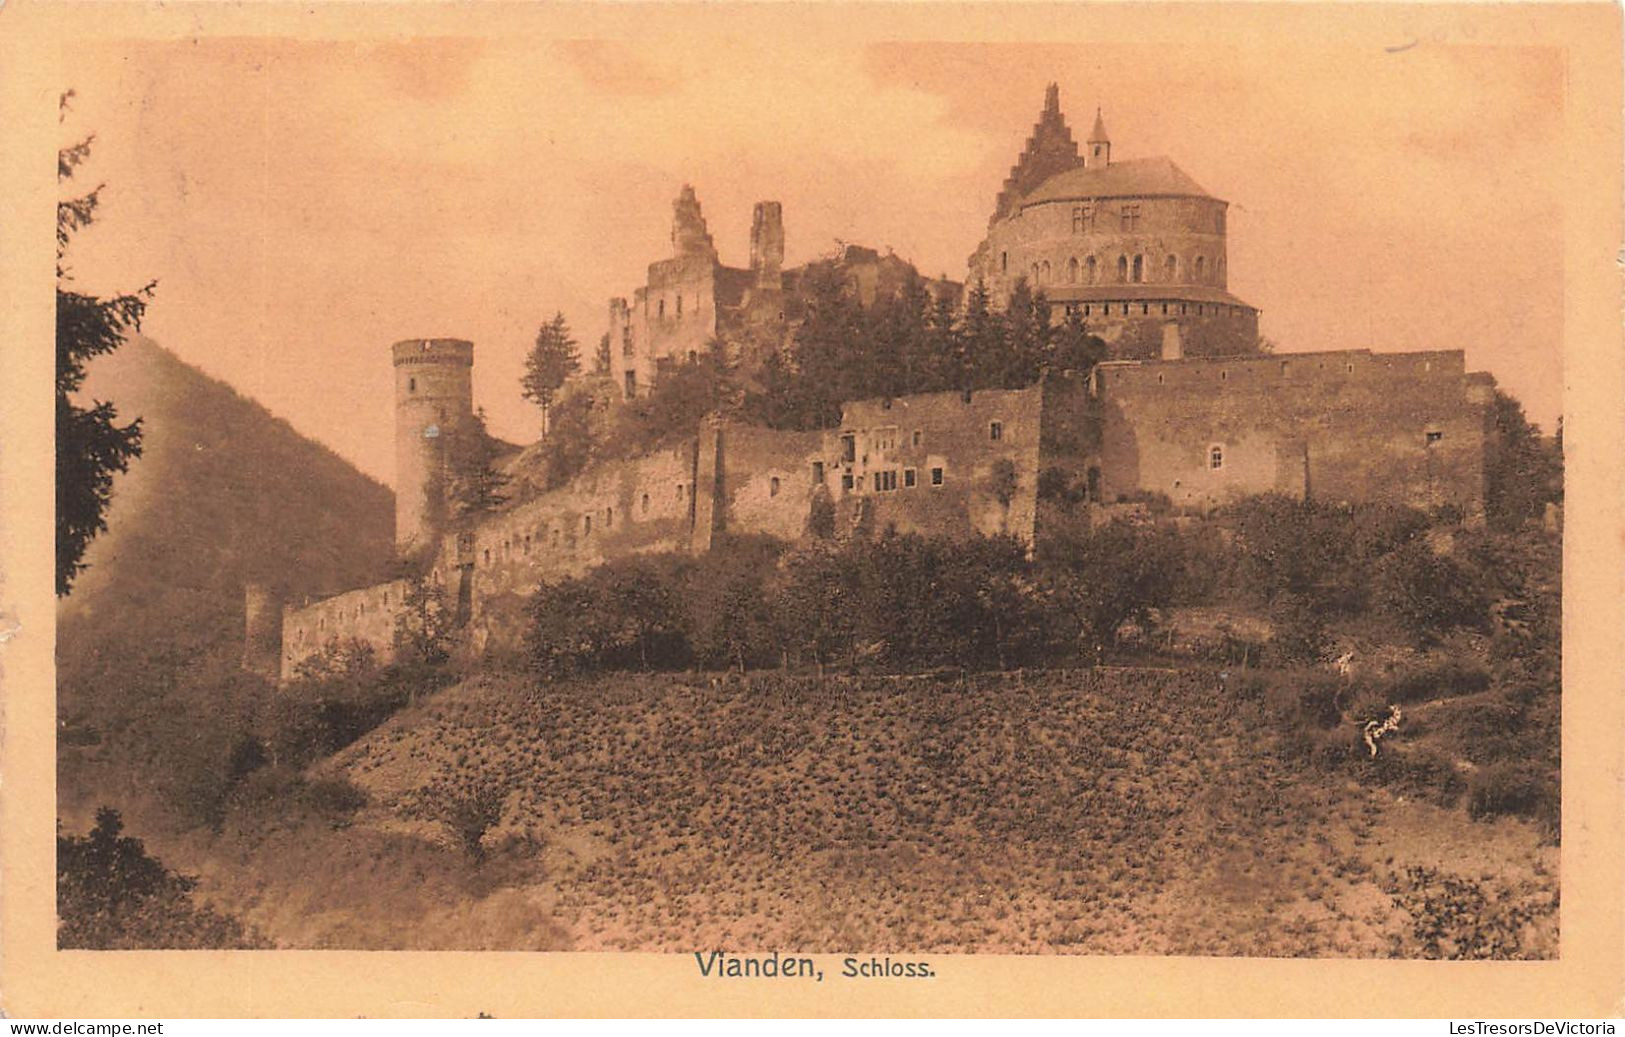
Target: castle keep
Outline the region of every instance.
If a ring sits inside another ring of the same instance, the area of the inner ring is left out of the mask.
[[[1088,372],[1049,372],[1028,388],[935,393],[847,402],[836,429],[783,432],[711,417],[684,440],[645,456],[593,465],[565,487],[517,498],[465,528],[454,528],[447,511],[447,441],[472,418],[473,344],[457,339],[408,340],[392,346],[397,424],[396,543],[402,558],[415,557],[455,611],[472,651],[517,641],[524,599],[543,584],[615,559],[655,551],[705,552],[723,532],[803,538],[818,515],[833,516],[834,536],[862,536],[889,530],[951,536],[1008,534],[1034,545],[1057,508],[1085,508],[1100,516],[1152,495],[1197,512],[1252,493],[1482,512],[1492,379],[1467,371],[1462,351],[1264,354],[1257,349],[1257,311],[1226,292],[1224,202],[1212,198],[1166,158],[1116,163],[1100,117],[1081,156],[1051,87],[1039,123],[995,203],[986,238],[970,258],[970,273],[1004,301],[1023,277],[1060,306],[1076,309],[1108,343],[1110,359]],[[649,265],[647,284],[610,304],[611,373],[623,398],[645,392],[666,363],[683,361],[718,337],[781,336],[796,319],[795,270],[784,270],[783,213],[775,201],[755,206],[748,270],[721,265],[692,188],[684,187],[674,206],[673,255]],[[388,659],[410,584],[397,580],[284,609],[264,587],[248,592],[244,666],[284,680],[329,644],[359,639]],[[845,271],[861,302],[870,303],[893,258],[858,250]],[[524,453],[505,462],[516,477]]]

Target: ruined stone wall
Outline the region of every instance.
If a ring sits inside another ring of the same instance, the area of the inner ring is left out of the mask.
[[[1205,508],[1239,496],[1271,492],[1331,501],[1388,501],[1426,508],[1452,504],[1472,513],[1482,508],[1484,487],[1486,389],[1481,377],[1468,375],[1460,350],[1376,355],[1365,350],[1240,358],[1102,365],[1096,374],[1103,425],[1103,497],[1109,502],[1141,492],[1165,493],[1178,505]]]
[[[1042,389],[1036,386],[1027,389],[923,394],[894,399],[861,401],[847,404],[840,429],[825,433],[824,476],[836,505],[837,535],[863,535],[887,530],[954,536],[1009,533],[1031,543],[1034,535],[1041,424]]]
[[[406,581],[393,581],[358,589],[299,606],[285,607],[282,617],[281,677],[285,680],[294,678],[301,663],[327,648],[352,641],[360,641],[372,647],[378,660],[385,663],[393,658],[396,623],[407,589]]]
[[[826,433],[818,431],[782,431],[730,423],[717,427],[713,447],[720,445],[720,463],[716,465],[715,498],[713,532],[768,535],[791,541],[804,535],[815,491],[825,483],[814,481],[814,462],[824,455]]]

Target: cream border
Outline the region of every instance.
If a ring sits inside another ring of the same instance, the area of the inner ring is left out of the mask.
[[[1625,1009],[1625,929],[1622,925],[1625,711],[1621,682],[1621,399],[1621,107],[1620,8],[1610,4],[1276,5],[874,5],[856,14],[852,5],[499,5],[46,3],[11,0],[0,12],[1,227],[0,338],[5,373],[0,422],[0,499],[4,504],[0,617],[16,615],[22,630],[4,646],[0,935],[0,994],[6,1015],[67,1017],[398,1016],[734,1015],[1441,1016],[1458,1018],[1619,1016]],[[1200,959],[935,956],[942,976],[928,983],[730,985],[701,981],[688,956],[369,952],[59,952],[54,949],[53,881],[54,785],[51,532],[51,269],[59,42],[66,39],[274,34],[301,37],[528,34],[577,38],[663,31],[672,35],[724,30],[732,34],[793,32],[808,47],[866,39],[1081,41],[1142,36],[1207,45],[1264,34],[1340,42],[1408,40],[1554,46],[1567,53],[1565,437],[1568,447],[1565,668],[1562,958],[1553,963],[1456,963]]]

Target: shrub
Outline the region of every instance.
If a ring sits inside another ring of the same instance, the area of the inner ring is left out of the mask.
[[[1474,774],[1469,788],[1468,813],[1475,820],[1485,820],[1504,815],[1535,816],[1556,812],[1556,791],[1547,771],[1538,765],[1524,762],[1506,762],[1489,765]]]
[[[508,788],[495,780],[482,778],[466,783],[443,777],[420,790],[416,798],[416,813],[444,824],[470,859],[477,863],[485,859],[484,836],[502,820]]]
[[[147,854],[141,840],[122,835],[123,821],[116,810],[104,807],[97,812],[95,827],[85,836],[57,835],[57,888],[58,948],[67,949],[179,949],[263,947],[266,942],[232,917],[192,902],[197,880],[169,871],[159,860]]]
[[[1554,909],[1556,904],[1521,901],[1501,889],[1491,895],[1477,882],[1424,867],[1412,867],[1388,884],[1388,891],[1395,905],[1411,916],[1410,946],[1403,940],[1396,941],[1395,952],[1404,956],[1454,960],[1513,959],[1537,956],[1526,947],[1526,936],[1533,921]]]
[[[1278,665],[1297,665],[1313,663],[1320,659],[1328,642],[1327,633],[1321,607],[1307,596],[1289,591],[1282,591],[1271,606],[1274,633],[1267,646],[1270,659]]]
[[[1489,603],[1484,586],[1477,573],[1450,557],[1437,554],[1421,541],[1413,541],[1384,556],[1377,566],[1372,585],[1372,603],[1374,611],[1423,646],[1433,644],[1456,628],[1487,629]]]
[[[1489,687],[1490,675],[1486,670],[1475,664],[1456,659],[1444,659],[1417,668],[1405,670],[1386,684],[1386,693],[1391,701],[1403,704],[1450,696],[1480,692]]]

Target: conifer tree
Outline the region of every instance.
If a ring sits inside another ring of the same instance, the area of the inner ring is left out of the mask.
[[[71,398],[83,384],[88,361],[116,350],[130,331],[137,331],[156,282],[151,282],[133,293],[101,298],[73,290],[65,255],[72,234],[93,222],[103,184],[85,194],[57,202],[55,432],[56,438],[56,592],[60,597],[70,592],[74,578],[84,569],[83,556],[90,541],[106,528],[106,511],[111,499],[113,475],[124,472],[141,451],[140,419],[121,424],[113,403],[98,400],[83,408]],[[67,182],[90,154],[94,134],[59,151],[58,182]],[[60,97],[59,120],[66,118],[74,92],[69,91]]]
[[[542,411],[544,435],[546,431],[549,411],[565,381],[579,370],[577,347],[562,312],[557,312],[554,318],[539,329],[534,345],[526,358],[524,374],[521,379],[523,397],[538,404]]]

